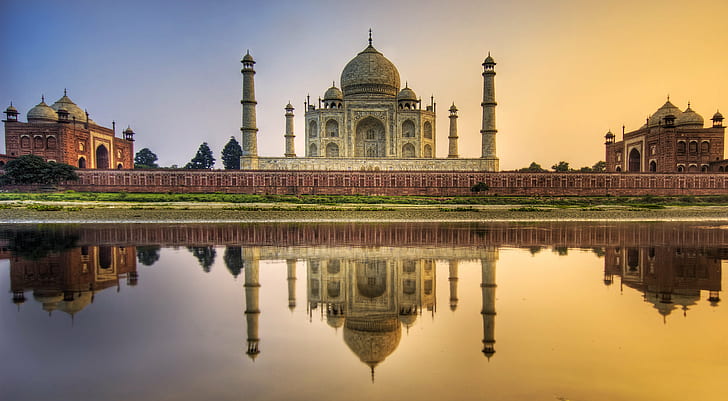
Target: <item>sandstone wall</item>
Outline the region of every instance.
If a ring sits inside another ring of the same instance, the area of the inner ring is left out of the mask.
[[[119,192],[202,193],[286,194],[317,194],[412,195],[450,196],[461,195],[472,195],[470,188],[478,182],[483,182],[491,188],[486,195],[564,196],[645,195],[728,195],[728,174],[575,173],[526,173],[506,172],[494,173],[431,171],[285,171],[260,170],[256,171],[126,170],[78,170],[80,180],[63,187],[79,191]]]

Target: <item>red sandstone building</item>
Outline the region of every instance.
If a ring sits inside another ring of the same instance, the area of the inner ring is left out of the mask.
[[[102,169],[133,169],[134,147],[133,149],[134,133],[130,127],[123,131],[123,138],[115,137],[115,128],[103,127],[90,119],[88,113],[84,111],[69,98],[64,90],[64,96],[50,106],[45,103],[44,99],[37,105],[30,109],[27,114],[27,122],[18,121],[19,111],[11,104],[4,112],[6,155],[0,155],[0,167],[6,161],[23,155],[32,154],[42,157],[46,160],[67,164],[81,168]]]
[[[723,116],[717,111],[712,118],[712,127],[704,128],[704,118],[691,109],[689,103],[686,110],[682,111],[670,102],[668,97],[667,102],[648,118],[645,124],[637,130],[623,134],[623,140],[615,143],[615,135],[609,131],[606,135],[606,160],[608,172],[706,173],[711,172],[728,172],[728,160],[724,160],[724,146],[725,128],[723,124]]]

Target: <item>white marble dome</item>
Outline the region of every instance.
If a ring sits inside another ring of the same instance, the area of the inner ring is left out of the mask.
[[[377,96],[386,97],[396,97],[400,86],[400,78],[399,73],[394,64],[385,57],[370,44],[370,45],[350,61],[344,68],[342,72],[340,81],[342,86],[344,96],[367,97]]]

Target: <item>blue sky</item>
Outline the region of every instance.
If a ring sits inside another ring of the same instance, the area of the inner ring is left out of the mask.
[[[248,48],[256,60],[256,91],[258,103],[259,153],[266,156],[283,156],[284,105],[290,100],[296,108],[297,153],[303,155],[303,102],[308,92],[316,100],[338,78],[345,64],[366,46],[367,30],[374,29],[374,45],[399,68],[400,77],[424,99],[433,95],[438,103],[437,156],[447,155],[447,107],[454,101],[460,110],[461,156],[479,157],[482,84],[480,63],[490,50],[497,61],[498,150],[503,170],[526,166],[534,160],[547,167],[563,159],[578,167],[603,159],[603,134],[608,130],[635,129],[671,95],[672,102],[684,109],[689,101],[708,120],[718,107],[728,111],[728,79],[726,74],[728,26],[724,20],[728,5],[716,0],[630,2],[621,0],[596,5],[573,1],[480,2],[427,0],[350,2],[304,1],[145,1],[5,1],[0,6],[0,33],[4,39],[0,71],[0,106],[4,108],[12,101],[22,114],[39,102],[42,93],[52,103],[67,89],[70,97],[102,125],[132,126],[137,134],[136,150],[149,146],[159,157],[161,165],[186,164],[202,141],[208,142],[217,156],[231,135],[239,139],[241,80],[239,60]]]

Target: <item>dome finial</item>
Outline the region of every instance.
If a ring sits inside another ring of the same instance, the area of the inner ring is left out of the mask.
[[[67,96],[67,90],[68,89],[64,88],[64,96]]]
[[[369,32],[369,39],[368,37],[369,46],[372,46],[372,30],[370,27]]]
[[[332,80],[332,87],[335,87],[335,80]]]
[[[670,96],[668,92],[667,96],[667,100],[669,103],[670,99]]]
[[[44,97],[43,93],[41,97],[42,103],[44,103]]]

